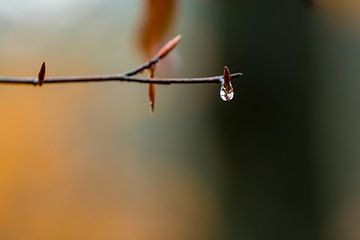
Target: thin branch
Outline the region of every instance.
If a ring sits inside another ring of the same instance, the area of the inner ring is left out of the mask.
[[[75,83],[96,82],[122,82],[139,83],[143,83],[147,84],[150,83],[162,85],[179,84],[195,84],[218,83],[223,83],[223,75],[219,76],[200,78],[152,78],[154,79],[142,78],[130,77],[122,75],[114,75],[108,75],[86,76],[76,76],[54,77],[50,77],[43,80],[43,84],[45,84]],[[32,77],[16,78],[18,77],[0,77],[0,84],[8,84],[31,85],[38,85],[38,78]],[[244,74],[240,73],[235,73],[231,75],[232,80],[239,78]]]
[[[218,83],[222,83],[224,80],[224,76],[219,76],[200,78],[138,78],[134,76],[146,70],[153,68],[157,63],[168,55],[177,45],[181,41],[181,36],[179,35],[169,41],[147,62],[134,69],[121,74],[96,75],[82,76],[71,76],[53,77],[45,78],[45,63],[43,63],[37,77],[0,77],[0,84],[34,85],[39,86],[46,84],[73,83],[98,82],[124,82],[167,85],[174,84],[195,84]],[[241,77],[243,73],[236,73],[229,76],[233,79]]]

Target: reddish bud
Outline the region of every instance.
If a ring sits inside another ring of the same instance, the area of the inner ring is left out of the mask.
[[[224,79],[224,83],[227,84],[231,83],[231,76],[229,68],[226,66],[224,68],[224,73],[223,77]]]
[[[46,69],[46,65],[44,61],[41,66],[40,70],[38,74],[38,85],[41,86],[42,86],[45,78]]]
[[[149,100],[150,110],[153,114],[154,111],[155,103],[155,85],[153,84],[149,84],[148,87],[148,96]],[[152,66],[148,71],[148,78],[150,79],[154,77],[155,71],[155,66]]]
[[[155,56],[160,59],[161,59],[167,56],[177,45],[180,41],[181,39],[181,35],[178,35],[166,43],[158,52]]]

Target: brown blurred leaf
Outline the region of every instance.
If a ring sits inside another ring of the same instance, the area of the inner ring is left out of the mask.
[[[350,25],[348,26],[354,26],[358,30],[358,23],[360,19],[360,0],[313,0],[314,5],[317,11],[326,16],[331,17],[327,19],[338,23],[345,23]]]
[[[176,0],[145,0],[144,11],[144,17],[141,24],[139,31],[139,43],[145,57],[147,58],[151,57],[152,54],[155,47],[160,44],[161,41],[163,41],[165,35],[169,29],[173,21],[176,5]]]

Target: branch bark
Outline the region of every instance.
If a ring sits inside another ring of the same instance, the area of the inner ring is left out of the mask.
[[[120,82],[141,83],[146,84],[150,83],[162,85],[179,84],[203,84],[218,83],[222,83],[223,79],[223,75],[219,76],[208,77],[198,78],[151,78],[153,79],[143,78],[131,77],[124,75],[115,74],[111,75],[100,75],[78,76],[50,77],[43,79],[42,85],[50,84],[71,83],[99,82]],[[32,77],[0,77],[0,84],[8,84],[31,85],[38,85],[39,83],[38,78]],[[231,74],[231,79],[235,79],[239,78],[244,74],[240,73]]]
[[[0,84],[27,85],[41,86],[47,84],[74,83],[101,82],[125,82],[149,84],[169,85],[172,84],[199,84],[220,83],[224,83],[224,75],[218,76],[199,78],[139,78],[134,76],[142,72],[153,68],[175,48],[181,39],[180,35],[167,42],[158,52],[158,53],[147,62],[132,70],[119,74],[98,75],[78,76],[45,77],[45,63],[43,63],[37,77],[0,77]],[[235,73],[229,76],[234,79],[241,77],[243,73]]]

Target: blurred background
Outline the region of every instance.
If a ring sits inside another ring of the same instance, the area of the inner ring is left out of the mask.
[[[360,240],[360,85],[358,67],[360,60],[360,3],[352,0],[231,0],[224,1],[216,0],[2,0],[0,8],[0,76],[35,76],[43,60],[47,62],[47,76],[117,73],[138,65],[163,43],[179,33],[184,37],[181,44],[157,69],[157,76],[193,77],[219,75],[226,64],[233,72],[242,71],[246,77],[234,83],[235,99],[227,104],[219,99],[219,85],[156,86],[155,114],[149,113],[146,85],[125,83],[95,83],[45,86],[41,88],[0,85],[0,240],[80,239],[165,240],[237,239],[250,240],[311,239]]]

